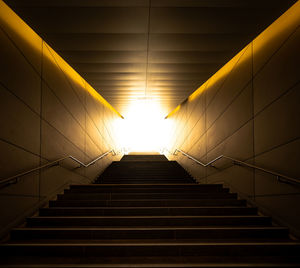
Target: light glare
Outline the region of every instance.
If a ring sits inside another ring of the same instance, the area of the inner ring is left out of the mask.
[[[168,140],[169,131],[168,120],[164,120],[164,115],[161,108],[159,104],[150,99],[140,99],[133,101],[129,108],[124,120],[118,120],[117,135],[122,148],[124,149],[125,153],[134,152],[159,152],[165,147]]]

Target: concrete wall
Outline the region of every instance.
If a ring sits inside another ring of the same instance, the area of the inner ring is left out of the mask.
[[[121,119],[110,105],[93,89],[35,33],[13,12],[0,0],[0,126],[0,178],[4,179],[35,167],[68,155],[72,155],[85,163],[111,149],[118,149],[118,145],[114,142],[113,135],[114,122]],[[62,163],[63,167],[57,166],[21,177],[18,183],[0,189],[0,234],[4,233],[10,227],[22,219],[46,200],[72,183],[87,183],[91,181],[113,160],[118,160],[121,156],[113,156],[111,154],[87,169],[81,168],[74,169],[77,165],[70,161]]]
[[[173,124],[173,136],[168,149],[172,153],[177,147],[182,150],[205,163],[222,154],[297,178],[300,178],[300,54],[300,1],[296,4],[254,40],[196,91],[167,118]],[[275,181],[276,177],[244,167],[233,166],[227,161],[221,161],[216,164],[216,168],[203,168],[180,154],[176,156],[169,154],[169,158],[179,161],[195,178],[204,183],[218,183],[223,182],[241,195],[254,201],[265,213],[270,214],[276,219],[290,226],[295,233],[300,234],[300,188]]]

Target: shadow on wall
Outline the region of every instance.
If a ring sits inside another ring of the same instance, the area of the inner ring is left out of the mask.
[[[249,44],[187,99],[187,101],[179,106],[167,117],[172,123],[173,136],[169,144],[168,150],[173,153],[175,149],[180,149],[201,161],[206,163],[222,154],[296,178],[300,178],[300,167],[298,162],[300,158],[300,124],[299,120],[300,108],[299,104],[300,98],[300,56],[299,52],[300,40],[300,3],[299,1]],[[290,227],[295,234],[300,235],[300,188],[278,182],[274,176],[263,173],[244,167],[234,166],[222,160],[214,167],[203,168],[180,153],[177,157],[169,153],[169,158],[179,161],[200,183],[225,183],[245,197],[253,201],[264,211]]]
[[[0,48],[1,58],[0,71],[1,127],[0,148],[1,152],[0,161],[0,177],[3,179],[63,157],[70,154],[85,163],[112,149],[119,150],[114,137],[114,126],[112,122],[121,118],[111,105],[106,101],[22,20],[4,3],[0,0]],[[0,190],[0,234],[6,232],[8,228],[24,218],[29,212],[34,210],[46,200],[72,183],[87,183],[93,180],[113,159],[117,160],[121,157],[110,154],[88,168],[84,169],[73,163],[64,162],[63,166],[57,166],[32,173],[21,178],[17,184],[11,185]]]

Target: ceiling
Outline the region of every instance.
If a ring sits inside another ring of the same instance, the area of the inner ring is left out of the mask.
[[[124,116],[132,100],[143,99],[152,99],[157,101],[162,105],[164,116],[183,101],[195,90],[248,43],[290,7],[297,0],[4,0],[21,17],[106,99]]]

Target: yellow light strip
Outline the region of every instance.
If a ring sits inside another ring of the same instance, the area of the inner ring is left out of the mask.
[[[178,111],[179,111],[182,105],[183,104],[181,104],[177,106],[172,112],[168,114],[165,118],[166,119],[170,117],[176,113]]]
[[[257,56],[257,54],[264,51],[263,48],[267,46],[273,42],[277,37],[287,36],[295,29],[300,25],[300,0],[288,10],[275,21],[265,30],[260,34],[236,55],[220,69],[203,84],[188,97],[188,102],[191,102],[198,98],[205,90],[209,90],[209,88],[228,75],[240,59],[247,49],[252,43],[256,46],[254,48],[254,52]],[[165,118],[168,118],[173,115],[180,110],[183,104],[182,102],[180,105],[176,107],[173,111],[168,114]],[[248,60],[247,56],[242,60]],[[260,56],[264,56],[259,54],[258,59]]]
[[[228,75],[244,53],[248,46],[243,49],[228,62],[212,76],[196,90],[184,101],[171,112],[164,118],[168,118],[173,115],[178,111],[179,111],[183,104],[187,102],[191,102],[198,98],[202,93],[210,87],[217,83],[222,79],[223,79]]]
[[[9,7],[1,0],[0,1],[0,24],[3,29],[13,38],[25,43],[29,47],[37,53],[42,54],[42,45],[43,41],[41,37],[36,33]],[[75,83],[79,85],[81,89],[85,90],[95,99],[118,115],[119,117],[123,118],[123,116],[108,102],[90,85],[59,55],[45,42],[44,43],[51,53],[54,58],[49,58],[49,54],[45,53],[51,61],[56,61],[64,73]]]
[[[25,42],[32,47],[32,49],[40,52],[41,50],[42,39],[9,7],[1,0],[0,1],[0,24],[4,31],[11,33],[19,39]]]
[[[79,88],[84,88],[93,98],[97,100],[105,106],[110,109],[114,112],[120,117],[123,118],[123,117],[120,113],[116,111],[116,109],[103,98],[95,89],[78,74],[64,59],[47,44],[45,43],[46,46],[49,50],[53,58],[49,58],[52,62],[55,58],[55,60],[62,70],[68,77],[70,79],[76,84],[77,84],[81,87]],[[44,55],[48,55],[50,54],[46,54]]]

